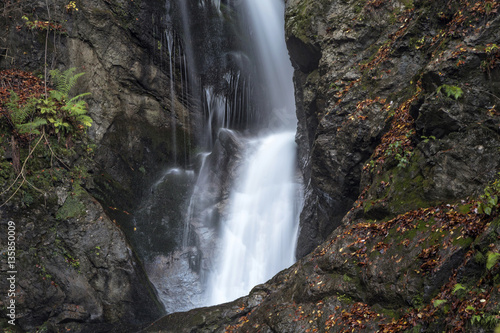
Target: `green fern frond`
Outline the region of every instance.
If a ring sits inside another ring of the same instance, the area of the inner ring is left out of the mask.
[[[87,92],[88,93],[83,93],[76,96],[70,99],[67,103],[69,104],[77,100],[86,96],[91,95],[91,93]]]
[[[81,100],[75,102],[69,103],[62,107],[62,110],[67,112],[71,117],[73,117],[86,114],[87,112],[86,105],[85,101]]]
[[[11,119],[14,125],[17,126],[23,124],[30,116],[34,114],[36,110],[35,105],[36,107],[36,99],[34,98],[28,100],[24,105],[20,106],[19,105],[20,98],[15,92],[11,91],[11,94],[9,100],[6,104],[7,108],[10,112]]]
[[[86,73],[82,72],[75,75],[69,77],[68,80],[68,88],[69,86],[68,93],[76,84],[76,82],[78,79]]]
[[[444,84],[437,88],[437,93],[442,93],[443,91],[445,95],[446,94],[447,97],[452,97],[456,100],[460,98],[463,94],[463,90],[460,87],[451,85]]]
[[[63,72],[57,69],[50,71],[51,78],[54,84],[56,89],[67,97],[72,88],[76,85],[77,79],[86,73],[82,73],[74,74],[76,67],[72,67]]]
[[[60,102],[64,101],[62,100],[67,97],[67,94],[65,94],[62,92],[58,90],[51,90],[49,93],[51,98],[56,100]]]
[[[40,134],[40,131],[37,129],[40,127],[47,124],[47,120],[39,117],[37,117],[31,122],[30,122],[23,124],[16,125],[16,127],[20,134]]]
[[[76,116],[76,121],[80,122],[83,125],[87,127],[89,127],[91,126],[93,121],[89,116],[85,115],[81,115],[77,117]]]

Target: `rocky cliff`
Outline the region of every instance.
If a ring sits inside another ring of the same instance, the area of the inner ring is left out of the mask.
[[[8,220],[16,224],[16,327],[7,324],[8,294],[4,293],[1,298],[1,327],[6,330],[33,331],[73,331],[77,332],[134,331],[161,315],[164,311],[137,257],[117,222],[126,224],[129,214],[135,207],[144,190],[157,176],[164,166],[173,163],[180,151],[173,142],[183,147],[190,146],[182,140],[190,137],[185,102],[170,96],[169,60],[165,56],[165,1],[93,1],[89,2],[59,1],[4,1],[0,6],[0,69],[10,69],[1,73],[1,136],[0,145],[2,190],[0,208],[2,235],[7,235]],[[43,94],[43,79],[51,69],[65,70],[71,67],[84,73],[72,95],[90,91],[91,96],[85,99],[93,124],[86,136],[79,131],[72,136],[45,132],[39,136],[18,135],[12,125],[7,105],[12,90],[23,98],[29,95],[36,98]],[[4,278],[7,271],[7,239],[2,236],[0,242],[2,250],[2,290],[9,290],[9,282]],[[24,72],[9,70],[21,68]]]
[[[296,103],[299,122],[297,139],[306,188],[305,206],[302,214],[298,252],[301,260],[266,283],[255,287],[248,296],[224,305],[171,315],[156,322],[144,331],[154,332],[492,332],[500,321],[498,313],[500,266],[499,220],[500,122],[498,108],[500,94],[499,3],[487,0],[474,1],[460,0],[441,2],[421,0],[288,0],[286,11],[287,43],[295,70]]]

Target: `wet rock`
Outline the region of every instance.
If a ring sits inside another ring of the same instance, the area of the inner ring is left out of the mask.
[[[23,330],[32,330],[42,325],[48,325],[58,330],[67,328],[77,332],[85,332],[96,324],[111,324],[126,331],[133,331],[141,327],[145,322],[152,321],[163,313],[163,308],[157,302],[154,290],[119,228],[106,216],[101,206],[85,192],[79,195],[79,201],[85,205],[85,211],[80,215],[65,219],[56,219],[50,212],[52,207],[42,208],[23,215],[13,214],[8,210],[2,212],[2,221],[14,220],[19,231],[16,247],[18,276],[16,295],[16,322]],[[36,233],[31,232],[34,222],[36,221]],[[109,328],[95,330],[95,332],[106,332]],[[5,240],[1,239],[2,248],[6,249]],[[0,285],[4,289],[6,281],[1,281]]]

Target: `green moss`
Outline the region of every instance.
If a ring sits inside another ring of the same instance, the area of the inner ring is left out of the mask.
[[[463,205],[459,205],[458,207],[458,211],[463,214],[466,214],[470,212],[471,210],[472,205],[470,204],[467,204]]]
[[[478,250],[474,256],[474,260],[477,264],[481,264],[481,265],[486,263],[486,256],[481,252],[479,251]]]
[[[340,294],[342,295],[338,295],[337,298],[339,301],[345,303],[350,304],[354,303],[354,300],[350,297],[344,294]]]
[[[423,306],[424,304],[424,300],[422,295],[416,294],[418,295],[413,296],[412,301],[412,305],[417,308],[419,308]]]
[[[346,282],[351,282],[354,280],[346,274],[344,274],[343,277],[343,281]]]
[[[412,210],[433,206],[435,203],[425,198],[425,194],[431,186],[430,182],[425,178],[423,176],[419,167],[422,157],[419,152],[415,152],[410,160],[408,165],[406,168],[402,169],[396,167],[388,171],[392,176],[392,182],[390,187],[388,199],[388,207],[392,213],[397,214]]]
[[[78,196],[69,195],[62,207],[57,211],[56,216],[57,220],[66,220],[66,219],[79,217],[85,214],[85,206],[80,200]]]
[[[399,319],[400,315],[399,311],[394,309],[390,309],[382,307],[378,309],[378,313],[379,312],[385,316],[390,318],[397,319],[395,320]]]
[[[460,246],[464,248],[468,248],[472,243],[474,241],[473,238],[469,237],[465,238],[461,237],[462,238],[457,238],[453,240],[453,244],[456,245]]]

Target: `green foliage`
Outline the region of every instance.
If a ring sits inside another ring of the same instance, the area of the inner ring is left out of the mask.
[[[454,286],[452,293],[453,291],[453,294],[455,294],[461,291],[465,291],[466,289],[462,284],[458,283]]]
[[[491,270],[496,264],[500,258],[500,253],[492,252],[491,251],[487,253],[486,268],[489,270]]]
[[[438,299],[433,301],[433,306],[437,308],[446,303],[447,301],[443,299]]]
[[[495,180],[485,188],[484,193],[480,198],[478,205],[478,213],[482,214],[491,215],[496,208],[498,204],[498,200],[500,193],[500,173],[497,174],[497,179]]]
[[[63,72],[57,69],[50,71],[51,79],[55,86],[57,91],[61,94],[58,99],[54,96],[57,100],[61,101],[61,96],[67,98],[72,88],[75,87],[77,81],[80,77],[84,75],[84,73],[73,74],[77,68],[73,67]]]
[[[436,140],[436,137],[431,135],[432,136],[426,137],[428,136],[421,136],[421,139],[422,137],[424,143],[428,143],[431,140]]]
[[[413,306],[417,308],[421,308],[423,306],[424,302],[424,300],[422,296],[417,294],[417,295],[414,296],[412,300]]]
[[[485,313],[481,315],[477,314],[473,315],[471,319],[471,324],[474,325],[478,325],[485,328],[490,329],[494,329],[492,328],[496,327],[499,322],[499,319],[494,315],[486,313]]]
[[[71,218],[75,218],[81,216],[85,213],[85,206],[79,199],[75,194],[75,196],[71,195],[66,200],[61,208],[57,212],[55,217],[59,220],[65,220]]]
[[[11,92],[10,99],[6,104],[14,128],[20,134],[33,134],[37,135],[41,134],[41,129],[45,129],[46,134],[53,132],[57,134],[60,132],[72,135],[80,129],[86,129],[92,125],[92,120],[87,114],[87,106],[85,102],[82,98],[91,94],[86,92],[70,98],[69,93],[75,86],[79,77],[85,74],[83,73],[74,74],[76,68],[71,68],[63,72],[56,70],[50,71],[52,79],[56,89],[49,91],[48,96],[43,96],[39,98],[33,97],[29,98],[23,105],[19,105],[20,99],[16,93]]]
[[[447,85],[445,84],[438,87],[437,92],[438,93],[444,93],[447,97],[451,97],[455,99],[456,100],[462,96],[463,95],[463,91],[460,87],[451,85]]]
[[[500,50],[499,46],[498,45],[493,43],[494,44],[488,44],[485,49],[485,52],[488,54],[496,52]]]
[[[397,141],[390,144],[385,152],[385,154],[387,157],[391,156],[395,158],[398,163],[397,167],[401,169],[402,168],[406,167],[409,163],[412,153],[409,151],[405,151],[403,146],[402,145],[401,141]]]
[[[58,118],[56,113],[52,112],[53,116],[48,119],[55,126],[57,134],[59,129],[68,130],[74,129],[72,123],[82,124],[84,128],[92,126],[92,119],[87,114],[87,107],[85,102],[82,98],[91,94],[87,93],[80,94],[71,98],[69,97],[70,91],[75,87],[77,80],[85,73],[74,74],[76,68],[73,67],[63,72],[56,70],[50,70],[51,80],[54,82],[56,89],[51,91],[50,94],[51,99],[61,104],[61,111],[63,111],[63,118]]]
[[[9,100],[6,104],[7,108],[10,110],[11,120],[14,127],[20,134],[40,134],[38,128],[48,123],[47,121],[39,116],[35,116],[37,109],[37,104],[38,102],[36,98],[30,98],[24,105],[20,106],[19,104],[20,98],[15,92],[11,91]]]

